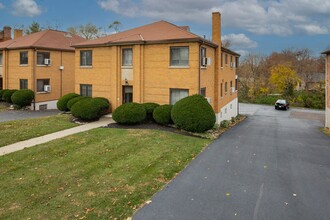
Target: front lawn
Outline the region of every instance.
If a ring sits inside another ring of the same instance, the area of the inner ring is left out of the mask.
[[[56,116],[51,116],[39,118],[28,119],[18,120],[6,122],[0,122],[0,147],[15,143],[21,141],[41,136],[59,131],[77,126],[77,124],[70,122],[70,116],[66,115],[54,115]]]
[[[21,151],[0,157],[0,186],[1,190],[0,199],[0,219],[9,219],[13,216],[17,219],[122,219],[131,216],[136,209],[147,201],[182,169],[209,144],[210,140],[176,134],[169,132],[150,130],[132,130],[100,128],[77,134]]]

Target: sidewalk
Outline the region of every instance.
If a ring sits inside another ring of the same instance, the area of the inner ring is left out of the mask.
[[[104,116],[106,117],[102,117],[99,121],[93,122],[87,124],[64,130],[53,133],[39,137],[19,142],[9,145],[1,147],[0,148],[0,156],[1,156],[27,148],[28,148],[41,144],[57,139],[65,137],[74,134],[86,131],[103,126],[105,126],[109,124],[115,122],[109,117]]]

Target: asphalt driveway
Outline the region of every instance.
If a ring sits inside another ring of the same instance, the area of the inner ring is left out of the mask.
[[[9,111],[4,111],[0,112],[0,122],[2,122],[16,120],[30,118],[35,118],[47,116],[55,115],[61,112],[58,110],[54,110],[36,111],[31,111],[15,110],[11,110]]]
[[[324,123],[324,112],[293,109],[286,111],[276,111],[272,106],[244,105],[240,106],[240,112],[250,115],[245,121],[222,135],[220,139],[215,141],[169,184],[152,198],[152,202],[146,205],[134,215],[133,220],[147,220],[151,219],[204,220],[232,219],[257,220],[274,219],[282,220],[287,219],[326,220],[330,219],[330,138],[318,130]]]

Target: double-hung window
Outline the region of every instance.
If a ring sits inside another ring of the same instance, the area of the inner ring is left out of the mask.
[[[177,66],[188,67],[189,65],[189,47],[185,46],[186,47],[170,47],[170,66]]]
[[[37,52],[37,65],[48,65],[50,64],[48,60],[48,64],[47,61],[44,60],[48,59],[49,61],[50,57],[50,53],[48,52]]]
[[[206,58],[206,48],[205,47],[201,47],[201,52],[200,50],[201,56],[201,66],[206,67],[207,63]]]
[[[0,52],[0,66],[2,66],[3,54],[4,53]]]
[[[28,63],[28,51],[24,51],[20,52],[20,65],[27,65]]]
[[[133,54],[132,48],[126,48],[122,49],[122,66],[133,66],[132,59],[133,59],[133,55],[132,52]]]
[[[50,85],[50,79],[37,79],[37,92],[43,92],[46,90],[44,89],[46,85]]]
[[[28,89],[28,80],[26,79],[20,79],[20,87],[21,91],[23,89]]]
[[[81,84],[80,87],[80,95],[83,96],[92,97],[92,85],[88,84]]]
[[[81,50],[80,53],[80,66],[92,66],[92,50]]]
[[[187,89],[170,89],[170,104],[173,105],[178,101],[182,99],[183,98],[187,97],[189,94],[189,90]]]

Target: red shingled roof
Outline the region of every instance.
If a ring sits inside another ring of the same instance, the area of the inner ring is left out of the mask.
[[[87,40],[77,35],[70,34],[67,32],[52,30],[43,30],[45,31],[38,32],[28,35],[16,39],[5,41],[0,43],[0,49],[8,49],[31,48],[43,48],[47,49],[66,50],[74,51],[73,45]]]
[[[188,31],[188,27],[180,27],[165,21],[159,21],[154,23],[153,23],[111,35],[92,40],[91,40],[73,45],[75,47],[100,46],[104,45],[119,44],[132,43],[159,42],[187,40],[196,41],[203,41],[215,47],[217,46],[216,44],[203,38]]]

